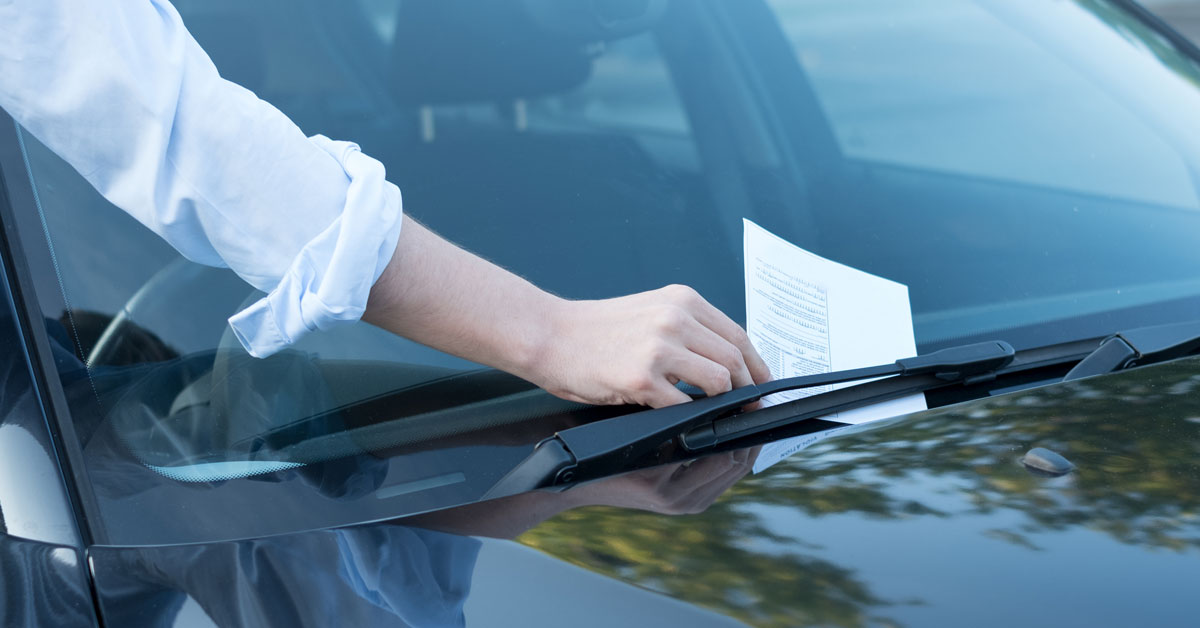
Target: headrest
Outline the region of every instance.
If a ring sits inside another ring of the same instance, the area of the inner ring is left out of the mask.
[[[667,0],[520,0],[525,12],[533,21],[548,33],[552,33],[584,43],[613,40],[641,33],[653,27],[667,10]]]
[[[626,37],[651,29],[665,11],[668,0],[403,0],[398,13],[391,77],[393,92],[402,103],[423,105],[477,102],[496,102],[564,92],[580,85],[589,78],[598,43]]]

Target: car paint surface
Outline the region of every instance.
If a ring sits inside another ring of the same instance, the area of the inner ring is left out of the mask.
[[[1038,388],[919,413],[825,440],[756,476],[748,476],[703,515],[673,518],[613,510],[571,511],[525,534],[520,541],[556,556],[629,582],[668,594],[760,626],[826,625],[997,626],[1028,625],[1194,625],[1200,614],[1196,585],[1200,580],[1200,359],[1188,359],[1128,372]],[[1024,467],[1022,457],[1035,446],[1062,454],[1075,468],[1063,477],[1044,477]]]
[[[1200,610],[1194,584],[1200,581],[1200,357],[1115,374],[1040,387],[913,414],[831,436],[756,476],[748,476],[702,514],[676,517],[605,508],[573,510],[538,525],[517,540],[539,552],[518,551],[510,541],[483,540],[478,558],[473,560],[465,603],[467,625],[603,625],[619,616],[623,625],[663,625],[665,616],[690,617],[689,625],[845,626],[1192,625]],[[369,594],[345,586],[354,564],[332,539],[336,531],[318,532],[208,546],[94,550],[99,590],[107,605],[120,596],[128,608],[159,609],[161,596],[193,596],[203,606],[236,600],[230,613],[246,612],[243,619],[222,624],[251,626],[265,607],[303,623],[331,613],[383,625],[428,603],[418,594],[382,613]],[[1021,458],[1034,446],[1052,450],[1073,463],[1070,473],[1054,478],[1026,467]],[[402,582],[403,564],[369,567],[362,579],[392,576]],[[303,571],[327,582],[317,601],[299,581]],[[359,528],[359,533],[386,537],[404,526],[381,524]],[[602,599],[612,612],[597,614],[596,605]],[[554,600],[539,604],[546,591],[555,591]]]

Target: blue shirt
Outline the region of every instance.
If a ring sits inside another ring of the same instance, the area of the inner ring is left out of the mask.
[[[350,143],[306,136],[285,115],[244,88],[220,78],[214,65],[185,28],[177,11],[167,0],[0,0],[0,106],[28,131],[82,174],[105,198],[163,237],[190,261],[229,268],[268,296],[229,319],[236,336],[251,354],[261,357],[273,354],[309,332],[361,318],[371,288],[392,257],[403,221],[400,190],[386,180],[383,166]]]

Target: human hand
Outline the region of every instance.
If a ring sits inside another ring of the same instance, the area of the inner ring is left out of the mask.
[[[692,461],[644,469],[577,486],[564,494],[574,501],[573,506],[600,505],[630,508],[670,515],[702,513],[720,496],[749,472],[760,451],[761,446],[708,456]]]
[[[770,371],[750,342],[744,330],[688,286],[673,285],[661,289],[613,299],[593,301],[560,301],[548,315],[547,339],[531,366],[527,377],[558,397],[594,404],[634,404],[659,407],[690,401],[690,397],[674,386],[681,381],[692,384],[711,396],[739,387],[771,380]]]
[[[690,461],[643,469],[582,484],[565,491],[535,491],[410,517],[396,523],[458,534],[499,538],[514,538],[546,520],[566,510],[590,506],[607,506],[635,509],[669,515],[696,514],[703,512],[750,470],[760,451],[761,446],[708,456]]]
[[[594,404],[636,404],[661,407],[691,400],[674,386],[682,380],[711,395],[770,379],[770,373],[742,329],[690,288],[678,285],[609,300],[567,301],[551,295],[523,279],[444,240],[411,219],[406,219],[393,258],[372,288],[363,320],[445,352],[516,374],[563,398]]]

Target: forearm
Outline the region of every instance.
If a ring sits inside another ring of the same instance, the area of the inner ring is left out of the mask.
[[[515,538],[530,529],[566,510],[588,505],[577,498],[576,491],[554,492],[535,491],[398,520],[400,524],[462,535],[509,539]]]
[[[659,407],[691,399],[673,385],[680,381],[692,383],[711,395],[771,377],[743,330],[690,289],[680,285],[603,301],[567,301],[545,292],[520,277],[452,245],[411,219],[406,220],[392,259],[372,288],[363,319],[380,327],[438,349],[518,375],[563,398],[595,404],[637,404]]]
[[[459,248],[441,238],[410,217],[405,217],[397,247],[390,262],[372,289],[363,320],[402,336],[417,340],[431,347],[537,381],[537,365],[553,329],[556,313],[567,303],[510,272]]]

